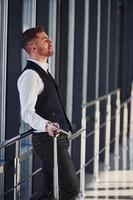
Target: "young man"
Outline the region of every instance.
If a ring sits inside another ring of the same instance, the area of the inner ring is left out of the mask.
[[[18,80],[18,87],[20,99],[22,120],[29,124],[32,128],[41,132],[38,134],[33,133],[32,137],[32,141],[35,151],[42,161],[44,161],[43,169],[44,179],[44,191],[41,199],[47,200],[54,199],[53,192],[53,136],[58,136],[57,140],[58,144],[58,157],[59,177],[60,199],[63,200],[75,200],[79,192],[79,182],[71,159],[68,152],[69,142],[67,136],[60,132],[60,128],[66,131],[72,131],[72,127],[66,115],[61,99],[59,92],[58,87],[55,81],[48,71],[48,64],[47,62],[48,58],[54,54],[52,43],[48,36],[44,31],[43,27],[38,27],[32,28],[25,31],[22,35],[22,46],[26,51],[28,53],[29,57],[27,64]]]

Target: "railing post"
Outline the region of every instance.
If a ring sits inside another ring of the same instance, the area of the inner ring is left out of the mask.
[[[115,162],[115,169],[117,170],[119,167],[119,142],[120,128],[120,90],[117,91],[116,104],[116,114],[115,129],[115,148],[114,153],[115,155],[114,154]]]
[[[15,152],[14,167],[14,200],[16,200],[20,199],[20,185],[17,186],[17,185],[20,181],[20,140],[17,140],[15,144],[16,145],[15,148]]]
[[[110,94],[107,98],[107,102],[106,113],[106,128],[105,132],[106,130],[105,134],[106,132],[105,139],[105,161],[104,166],[105,164],[105,170],[109,170],[110,168],[110,163],[109,165],[110,157],[110,137],[111,121],[111,98]]]
[[[128,124],[128,112],[127,103],[124,104],[123,115],[123,126],[122,141],[122,165],[124,171],[127,167],[127,138]]]
[[[53,170],[54,176],[53,175],[54,178],[54,195],[56,200],[59,200],[59,190],[58,175],[58,162],[57,147],[57,137],[54,137],[54,158],[53,156],[54,162],[54,172]]]
[[[129,130],[130,128],[129,135],[129,157],[130,169],[133,169],[133,83],[132,86],[131,95],[130,110],[130,125]]]
[[[95,110],[96,108],[95,113],[95,131],[94,146],[94,176],[96,179],[96,181],[98,181],[99,165],[99,137],[100,121],[99,101],[96,101]]]
[[[68,151],[69,151],[70,156],[71,156],[72,150],[72,141],[70,139],[69,143],[70,143]],[[69,130],[69,134],[71,137],[72,134]]]
[[[82,109],[82,128],[83,130],[81,134],[81,146],[80,161],[80,191],[81,197],[85,197],[85,166],[86,150],[86,106],[83,106]]]

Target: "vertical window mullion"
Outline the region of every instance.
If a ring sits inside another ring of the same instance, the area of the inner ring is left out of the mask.
[[[97,3],[98,4],[97,9],[97,43],[96,58],[96,79],[95,94],[95,98],[98,98],[99,94],[99,76],[100,60],[100,36],[101,22],[100,24],[101,20],[101,0],[98,0]]]
[[[23,0],[23,14],[22,18],[23,22],[22,27],[22,31],[24,31],[29,28],[37,26],[36,25],[36,0]],[[26,172],[26,176],[33,174],[32,173],[33,161],[33,157],[31,154],[29,157],[25,162],[22,169],[21,170],[24,175]],[[23,199],[30,197],[32,194],[32,180],[31,178],[28,182],[28,187],[26,191],[22,189],[21,194],[23,194],[22,200]],[[22,70],[25,66],[27,61],[28,56],[26,52],[23,49],[22,52],[21,56]],[[29,125],[23,122],[21,122],[21,132],[25,132],[28,128],[29,130]],[[31,143],[31,137],[25,138],[23,142],[29,144],[27,143]],[[23,146],[22,147],[23,149]]]
[[[87,90],[88,84],[87,86],[88,70],[88,45],[89,45],[87,41],[89,41],[89,5],[90,1],[89,0],[85,0],[85,18],[84,33],[84,43],[83,58],[83,89],[82,100],[82,104],[88,103],[87,102]]]
[[[1,142],[5,140],[5,127],[6,109],[6,85],[7,61],[7,36],[8,18],[8,0],[6,0],[0,2],[0,20],[1,18],[0,25],[0,62],[0,99],[0,140]],[[0,193],[1,195],[4,191],[4,174],[1,174],[0,177]],[[0,157],[4,162],[5,154],[4,150],[3,148],[0,152]]]
[[[56,33],[57,17],[57,0],[53,1],[54,0],[50,0],[49,7],[49,28],[48,26],[49,30],[48,29],[49,34],[48,32],[50,38],[52,39],[53,45],[55,51],[55,55],[56,55]],[[54,78],[55,76],[56,58],[55,58],[56,56],[52,56],[54,57],[50,57],[49,60],[49,67],[50,71]]]
[[[108,0],[108,12],[107,27],[107,52],[106,56],[107,54],[106,61],[106,94],[109,93],[109,71],[110,61],[109,63],[110,59],[110,32],[111,18],[111,0]]]
[[[66,109],[69,120],[72,122],[73,105],[73,80],[74,72],[73,74],[74,70],[74,43],[75,27],[75,0],[71,1],[72,0],[69,0],[69,21],[68,38],[68,59],[67,76],[67,102]]]
[[[23,22],[22,31],[24,31],[29,28],[34,27],[36,24],[36,0],[31,0],[33,1],[27,0],[23,0],[23,14],[22,18]],[[22,64],[22,68],[24,68],[28,57],[26,52],[23,49],[22,51],[21,60]]]

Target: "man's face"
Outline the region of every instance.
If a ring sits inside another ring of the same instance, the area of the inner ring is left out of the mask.
[[[36,34],[36,38],[33,40],[33,44],[35,48],[36,53],[41,56],[44,57],[49,57],[53,55],[54,54],[53,45],[52,47],[52,42],[49,38],[47,34],[45,32],[41,32]]]

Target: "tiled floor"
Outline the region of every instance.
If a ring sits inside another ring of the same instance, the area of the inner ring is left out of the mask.
[[[114,159],[114,155],[113,153],[110,157],[110,168],[112,168],[108,171],[104,171],[104,164],[100,165],[100,170],[99,177],[98,181],[95,180],[92,174],[86,174],[86,187],[85,196],[86,194],[85,200],[94,200],[92,199],[99,200],[108,200],[112,199],[121,200],[133,200],[133,148],[130,149],[130,152],[129,150],[123,151],[123,148],[120,148],[119,156],[120,155],[119,160],[118,158]],[[123,156],[124,154],[125,151],[126,157]]]
[[[106,200],[113,199],[117,199],[126,200],[131,199],[133,200],[133,170],[118,170],[120,171],[115,170],[113,171],[103,171],[99,173],[99,180],[100,181],[96,182],[92,175],[86,175],[86,193],[85,191],[86,196],[85,200],[93,199],[98,200],[98,199],[102,200],[102,199]]]

